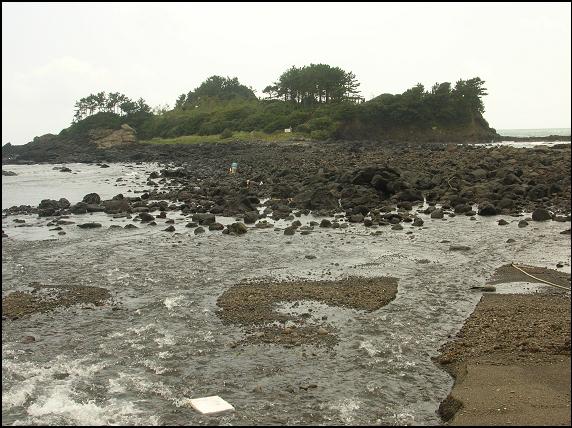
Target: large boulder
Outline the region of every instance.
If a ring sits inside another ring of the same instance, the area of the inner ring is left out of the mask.
[[[155,217],[147,212],[142,212],[138,214],[138,215],[141,220],[141,222],[149,222],[154,220],[155,218]]]
[[[462,203],[454,206],[454,213],[459,214],[467,213],[467,212],[471,211],[472,207],[470,205]]]
[[[71,204],[70,203],[66,198],[60,198],[58,201],[59,208],[61,209],[65,209],[69,208]]]
[[[529,189],[529,190],[527,194],[527,198],[531,200],[538,200],[548,195],[548,189],[545,185],[541,184],[538,184]]]
[[[339,208],[338,199],[326,188],[317,188],[312,190],[308,190],[297,194],[293,199],[296,206],[300,208],[312,210],[325,209],[331,210],[334,209]]]
[[[370,185],[379,190],[388,192],[388,184],[392,182],[400,179],[400,172],[393,168],[387,167],[371,166],[354,171],[351,183],[355,185]]]
[[[70,204],[68,200],[62,197],[59,201],[48,199],[42,200],[38,206],[38,216],[43,217],[51,216],[59,214],[60,210],[64,209],[69,208]]]
[[[354,214],[349,217],[349,222],[354,223],[359,223],[363,222],[364,218],[364,217],[361,213],[359,214]]]
[[[344,188],[340,193],[341,205],[342,208],[347,211],[356,207],[365,207],[366,213],[380,204],[382,200],[378,191],[377,191],[371,187],[357,185]]]
[[[532,219],[535,221],[542,221],[551,220],[552,218],[552,214],[547,210],[542,208],[538,208],[533,211],[532,215]]]
[[[78,202],[78,203],[70,207],[70,209],[71,213],[76,214],[83,214],[87,213],[87,204],[83,202]]]
[[[257,211],[253,211],[245,213],[244,218],[244,223],[248,224],[252,224],[256,222],[257,221],[259,216]]]
[[[412,202],[419,201],[423,201],[423,196],[421,192],[417,190],[413,189],[405,189],[396,194],[396,198],[401,201],[407,201]]]
[[[216,220],[216,218],[214,214],[210,213],[194,213],[192,217],[192,221],[197,222],[202,225],[207,225],[214,224]]]
[[[122,198],[124,199],[115,199],[102,201],[105,208],[106,213],[131,212],[131,206],[128,199]]]
[[[87,204],[98,204],[102,201],[101,200],[100,196],[96,193],[92,193],[85,195],[81,201]]]
[[[495,206],[489,203],[485,203],[480,205],[479,204],[478,214],[482,216],[493,216],[498,214],[497,210]]]
[[[247,229],[246,225],[240,222],[237,222],[227,226],[228,229],[230,234],[235,235],[241,235],[246,233],[248,229]]]

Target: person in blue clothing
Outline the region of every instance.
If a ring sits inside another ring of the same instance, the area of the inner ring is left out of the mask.
[[[236,173],[238,169],[238,164],[237,162],[233,162],[231,165],[230,172],[232,174]]]

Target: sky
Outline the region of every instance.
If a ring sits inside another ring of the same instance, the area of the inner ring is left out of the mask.
[[[237,77],[240,82],[255,89],[258,96],[289,67],[325,63],[355,73],[363,96],[368,100],[382,93],[400,93],[420,82],[429,90],[435,82],[453,82],[478,76],[484,80],[489,95],[484,98],[485,118],[495,129],[538,128],[569,128],[571,124],[571,3],[8,3],[2,3],[2,143],[25,144],[36,136],[58,132],[71,124],[76,100],[95,92],[121,92],[134,99],[142,97],[152,106],[173,106],[177,97],[192,90],[211,75]]]

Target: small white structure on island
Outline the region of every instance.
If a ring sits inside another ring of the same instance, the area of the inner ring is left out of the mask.
[[[291,133],[292,131],[292,129],[291,128],[288,128],[284,129],[284,132],[287,133]]]
[[[218,396],[210,396],[208,397],[198,398],[189,400],[191,407],[199,412],[199,413],[207,415],[212,415],[219,414],[225,412],[230,412],[236,409],[229,403],[220,397]]]

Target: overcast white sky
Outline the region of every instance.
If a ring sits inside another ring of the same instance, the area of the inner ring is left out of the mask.
[[[485,117],[496,129],[570,127],[571,107],[571,3],[488,3],[484,4],[420,3],[206,3],[44,4],[2,3],[2,143],[23,144],[44,133],[57,133],[71,122],[75,100],[98,91],[119,91],[133,98],[143,97],[151,106],[168,104],[172,107],[177,96],[195,88],[208,77],[215,74],[234,77],[257,90],[257,96],[289,67],[321,62],[353,71],[361,83],[362,94],[368,99],[381,93],[400,93],[419,82],[430,88],[433,83],[478,77],[484,79],[490,95],[485,98]]]

